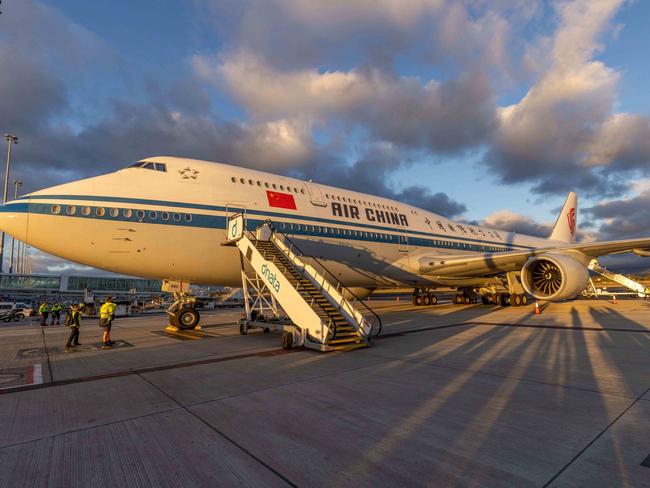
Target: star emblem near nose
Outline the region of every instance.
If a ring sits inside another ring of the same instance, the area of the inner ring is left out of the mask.
[[[198,176],[199,173],[200,172],[189,167],[187,167],[181,170],[178,170],[179,174],[181,175],[183,179],[192,179],[196,180]]]

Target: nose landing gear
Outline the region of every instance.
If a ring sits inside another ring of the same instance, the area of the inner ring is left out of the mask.
[[[169,317],[169,321],[171,326],[181,330],[200,329],[200,314],[195,308],[195,297],[192,296],[186,293],[174,292],[175,302],[168,308],[167,313]]]

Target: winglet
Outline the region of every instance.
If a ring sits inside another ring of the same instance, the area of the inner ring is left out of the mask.
[[[578,205],[577,196],[574,192],[570,192],[567,197],[566,201],[559,215],[549,239],[569,243],[573,243],[576,241],[577,219]]]

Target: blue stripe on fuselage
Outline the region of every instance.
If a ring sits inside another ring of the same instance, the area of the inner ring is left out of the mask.
[[[465,243],[469,243],[473,246],[496,246],[509,249],[534,249],[534,247],[514,244],[506,244],[502,242],[476,239],[460,236],[431,233],[396,227],[390,227],[337,220],[286,213],[247,209],[240,207],[229,207],[183,202],[104,196],[72,195],[34,195],[19,197],[23,199],[40,199],[68,201],[72,200],[81,201],[87,201],[95,203],[106,202],[126,203],[132,205],[143,205],[173,207],[220,212],[244,212],[248,215],[256,215],[268,217],[300,220],[315,224],[323,223],[338,226],[345,225],[353,227],[366,229],[376,232],[390,232],[407,233],[409,238],[409,244],[413,244],[414,236],[421,236],[431,239],[451,239]],[[385,240],[377,240],[377,242],[385,242]]]
[[[66,205],[61,205],[59,214],[52,214],[52,206],[59,203],[24,203],[10,203],[0,207],[2,211],[27,212],[45,215],[103,220],[215,229],[226,229],[226,216],[191,213],[180,213],[180,221],[174,218],[179,212],[157,209],[139,210],[145,214],[138,217],[138,209],[128,208],[133,212],[129,218],[124,213],[125,208],[119,208],[116,216],[110,215],[110,210],[101,205],[90,207],[89,215],[83,215],[80,208],[76,208],[74,215],[68,215]],[[405,235],[406,230],[336,221],[327,219],[306,217],[298,215],[259,211],[247,211],[247,215],[254,214],[303,220],[310,224],[296,224],[291,222],[273,221],[279,230],[290,235],[310,236],[323,238],[371,242],[398,245]],[[408,246],[448,249],[466,252],[495,253],[512,250],[515,246],[496,243],[423,233],[414,231],[408,231],[410,235],[415,233],[429,237],[425,238],[408,235]],[[165,206],[226,212],[226,207],[170,202],[159,202],[150,200],[103,197],[99,200],[86,196],[83,200],[96,204],[107,201],[111,198],[122,203],[152,205],[158,203]],[[253,230],[267,219],[256,219],[249,217],[246,220],[248,230]],[[368,228],[371,232],[340,227],[343,225]],[[79,196],[67,196],[60,199],[82,200]],[[97,208],[103,208],[105,213],[102,217],[96,214]],[[498,246],[500,250],[487,249],[488,246]],[[336,226],[322,226],[322,222],[333,224]],[[230,212],[244,209],[229,208]],[[164,214],[168,214],[166,221],[162,218]],[[54,195],[47,198],[54,199]],[[155,218],[150,217],[155,214]]]

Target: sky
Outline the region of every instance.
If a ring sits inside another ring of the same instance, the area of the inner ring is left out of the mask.
[[[19,143],[13,150],[11,179],[21,179],[24,192],[115,170],[150,155],[174,155],[231,163],[394,198],[453,218],[546,237],[568,192],[576,190],[580,199],[580,238],[586,240],[650,236],[650,100],[647,96],[650,2],[617,0],[333,0],[154,0],[95,2],[84,0],[4,0],[0,7],[0,131],[19,135]],[[46,273],[79,268],[42,253],[33,253],[32,270]],[[609,261],[623,269],[650,268],[650,262],[632,255]]]

